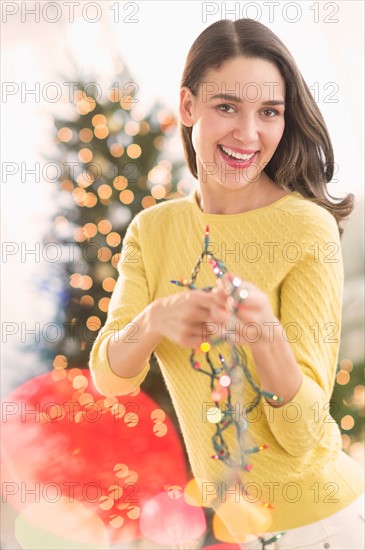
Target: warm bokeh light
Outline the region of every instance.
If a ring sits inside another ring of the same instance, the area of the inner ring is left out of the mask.
[[[145,121],[141,121],[140,123],[139,134],[142,135],[147,135],[150,131],[150,127],[149,123]]]
[[[123,109],[128,111],[132,110],[137,100],[131,96],[125,96],[121,98],[120,104]]]
[[[110,302],[110,298],[106,297],[102,298],[101,298],[98,303],[98,306],[101,311],[106,312],[108,311],[109,304]]]
[[[91,150],[87,148],[84,148],[80,150],[78,154],[78,157],[81,162],[85,164],[91,162],[92,158],[93,158],[93,154]]]
[[[63,216],[57,216],[54,220],[54,224],[57,228],[58,231],[63,231],[67,229],[69,225],[69,221]]]
[[[141,147],[137,144],[133,143],[127,147],[127,154],[130,158],[135,159],[139,158],[142,152]]]
[[[93,285],[93,281],[91,277],[87,275],[84,275],[81,280],[79,284],[79,287],[83,290],[89,290]]]
[[[90,192],[87,192],[85,196],[83,202],[82,200],[82,205],[86,207],[90,208],[94,207],[97,203],[98,201],[97,197],[94,193]]]
[[[119,194],[119,200],[124,204],[130,204],[133,202],[134,198],[134,193],[130,190],[126,189]]]
[[[345,358],[340,361],[340,368],[349,372],[351,372],[353,368],[353,363],[350,359],[346,358]]]
[[[53,361],[53,367],[56,369],[62,369],[66,368],[68,364],[68,360],[66,356],[64,355],[56,355]]]
[[[210,484],[209,480],[200,480],[200,483],[198,484],[195,478],[192,478],[186,485],[184,489],[184,496],[185,500],[189,505],[193,506],[210,507],[210,503],[216,498],[216,494],[213,492],[204,491],[204,496],[203,494],[203,490],[198,487],[204,488],[204,484]]]
[[[87,238],[84,233],[82,227],[79,227],[74,230],[74,240],[77,242],[84,242]]]
[[[108,234],[112,229],[112,225],[110,221],[106,219],[102,219],[104,220],[99,221],[97,225],[98,231],[102,234]]]
[[[98,247],[98,251],[97,255],[98,259],[99,260],[103,262],[107,262],[110,261],[112,254],[111,250],[107,247],[100,247],[99,249]]]
[[[94,136],[93,131],[89,128],[83,128],[83,129],[79,131],[79,138],[83,143],[87,143],[91,142]]]
[[[113,156],[117,158],[122,156],[124,153],[124,148],[121,144],[117,143],[115,143],[110,146],[110,152],[112,155]]]
[[[57,135],[58,135],[58,139],[63,142],[68,142],[72,140],[73,134],[72,130],[70,128],[66,127],[61,127],[63,128],[60,128]]]
[[[76,103],[76,108],[77,112],[81,115],[86,115],[90,112],[94,110],[96,106],[96,103],[94,99],[90,97],[88,97],[84,94],[85,99],[82,99]]]
[[[170,123],[173,119],[172,113],[167,110],[162,110],[157,114],[157,118],[161,125],[162,124],[166,124]]]
[[[93,223],[88,223],[84,225],[84,233],[87,238],[91,238],[95,236],[97,233],[97,226]]]
[[[120,190],[120,191],[125,189],[128,185],[128,181],[126,177],[120,175],[120,176],[115,177],[113,181],[113,186],[114,184],[115,189]]]
[[[85,295],[80,298],[80,305],[83,306],[88,307],[90,308],[94,306],[95,301],[93,297],[89,295]]]
[[[148,176],[149,181],[153,184],[161,184],[166,185],[171,182],[171,166],[170,168],[165,165],[161,162],[149,171]]]
[[[88,329],[92,331],[96,331],[100,329],[101,327],[101,321],[99,317],[95,316],[90,316],[86,321],[86,325]],[[81,388],[77,388],[75,389],[79,389]]]
[[[112,189],[110,185],[106,184],[101,184],[97,191],[97,192],[100,198],[106,200],[104,199],[109,199],[112,195]]]
[[[111,277],[106,277],[102,283],[102,285],[103,289],[107,292],[113,292],[116,282],[116,280]]]
[[[159,136],[154,139],[153,143],[156,149],[160,151],[163,151],[165,147],[165,138],[161,136]]]
[[[124,126],[124,130],[126,134],[130,136],[134,136],[138,134],[140,126],[139,123],[133,120],[129,120]]]
[[[105,116],[101,114],[96,114],[92,119],[92,123],[94,127],[97,127],[98,125],[105,126],[107,122],[107,120]]]
[[[73,184],[70,180],[66,179],[65,179],[60,182],[59,187],[61,191],[70,192],[74,189],[74,185]]]
[[[261,505],[247,502],[244,497],[237,494],[233,495],[229,494],[226,499],[217,509],[213,519],[213,530],[217,539],[226,542],[233,542],[232,538],[232,532],[237,538],[235,542],[245,542],[250,535],[257,535],[268,530],[272,522],[271,514],[270,510]],[[235,493],[235,488],[233,488],[231,493]]]
[[[165,198],[166,194],[166,190],[164,186],[162,185],[154,185],[151,190],[151,195],[157,200],[159,200]]]
[[[346,385],[350,380],[350,375],[348,371],[346,370],[342,370],[342,369],[337,373],[336,378],[336,380],[338,384],[342,385]]]
[[[70,276],[69,284],[74,288],[79,288],[81,280],[82,280],[82,275],[78,274],[80,273],[75,273]]]
[[[141,202],[143,208],[145,209],[156,204],[156,200],[151,196],[148,195],[144,197]]]
[[[111,261],[111,265],[115,268],[117,268],[118,263],[121,257],[121,254],[119,253],[117,253],[113,255]]]
[[[105,139],[109,134],[109,130],[106,126],[102,125],[98,125],[94,130],[94,132],[95,136],[99,139]]]
[[[106,240],[107,244],[111,247],[115,247],[120,245],[121,241],[121,236],[116,232],[112,232],[107,235]]]
[[[89,172],[84,169],[81,173],[77,176],[76,181],[79,186],[83,188],[86,188],[93,184],[94,180],[94,176]]]
[[[82,203],[84,200],[86,196],[86,192],[85,190],[80,188],[79,186],[72,191],[72,195],[76,203]]]
[[[340,423],[342,429],[347,431],[352,429],[353,428],[355,423],[354,419],[351,415],[347,415],[342,418]]]

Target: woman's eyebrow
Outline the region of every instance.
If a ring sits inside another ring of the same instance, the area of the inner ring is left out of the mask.
[[[211,100],[218,99],[226,101],[233,101],[238,103],[242,103],[243,101],[241,97],[235,95],[227,94],[216,94],[208,98]],[[285,106],[285,101],[283,100],[269,100],[261,102],[261,105],[267,105],[274,106],[281,105]],[[254,101],[249,101],[252,102]]]

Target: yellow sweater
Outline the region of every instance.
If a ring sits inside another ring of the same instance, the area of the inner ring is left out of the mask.
[[[190,278],[191,272],[202,250],[205,226],[210,225],[211,249],[230,271],[253,283],[269,296],[274,313],[283,327],[304,376],[301,387],[290,403],[274,409],[263,398],[255,410],[247,416],[249,447],[265,443],[269,446],[266,450],[249,456],[253,469],[240,475],[250,496],[273,505],[271,531],[292,529],[317,521],[337,512],[349,504],[364,491],[362,468],[341,450],[341,438],[338,426],[329,414],[329,403],[335,381],[341,326],[341,313],[343,290],[343,265],[338,231],[335,219],[324,209],[304,198],[297,192],[285,196],[268,206],[244,213],[225,215],[203,213],[199,208],[195,191],[183,198],[165,202],[138,213],[128,227],[118,268],[119,276],[111,301],[106,322],[93,346],[90,357],[90,367],[95,385],[105,395],[124,395],[133,392],[143,381],[149,371],[149,361],[138,376],[129,379],[120,377],[113,372],[108,364],[107,343],[112,334],[126,325],[155,299],[175,293],[191,291],[171,284],[169,280],[181,277]],[[212,436],[215,432],[215,425],[208,421],[207,408],[213,405],[208,377],[195,371],[189,364],[190,349],[181,347],[164,338],[156,348],[155,353],[178,416],[194,478],[211,482],[209,492],[215,487],[221,499],[229,485],[231,470],[223,461],[213,459]],[[208,264],[204,261],[196,283],[198,287],[213,286],[217,280]],[[233,402],[243,409],[255,397],[248,386],[243,395],[234,395]],[[248,366],[255,382],[260,385],[249,346],[244,346]],[[232,451],[237,443],[235,432],[228,428],[225,440]]]

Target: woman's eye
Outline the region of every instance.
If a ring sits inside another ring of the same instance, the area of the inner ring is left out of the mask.
[[[229,109],[232,109],[233,111],[230,111],[230,112],[234,112],[234,110],[234,109],[231,105],[227,104],[219,104],[217,107],[218,110],[222,112],[229,112],[229,111]]]
[[[265,114],[266,117],[269,118],[273,118],[275,116],[279,115],[279,112],[277,110],[273,109],[266,109],[262,112],[265,113],[270,113],[269,115]]]

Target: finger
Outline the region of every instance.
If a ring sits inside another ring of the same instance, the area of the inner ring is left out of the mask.
[[[226,308],[225,305],[213,304],[212,305],[210,311],[210,318],[211,318],[213,322],[221,322],[226,321],[230,318],[231,314]]]
[[[227,299],[228,297],[223,288],[222,287],[220,288],[214,288],[212,291],[212,303],[211,301],[212,306],[214,305],[218,307],[225,308],[226,306]]]
[[[190,294],[191,298],[190,298],[198,308],[205,310],[210,309],[210,306],[212,302],[212,297],[211,292],[199,291],[195,291],[195,290]]]

